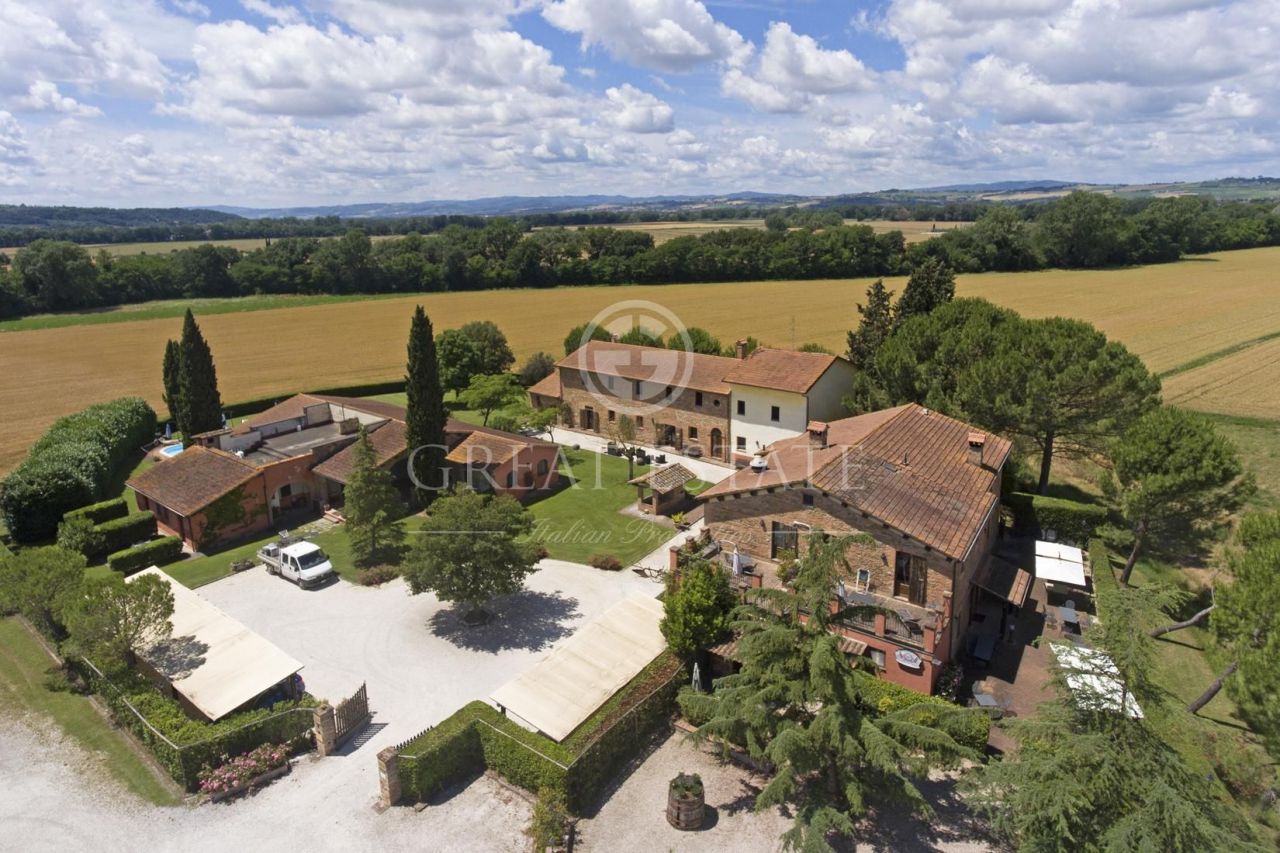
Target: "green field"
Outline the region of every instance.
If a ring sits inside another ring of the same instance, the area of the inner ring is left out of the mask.
[[[0,712],[11,718],[33,717],[37,727],[44,718],[56,723],[67,736],[88,753],[95,770],[101,769],[143,800],[160,805],[172,805],[180,801],[177,793],[156,773],[122,732],[110,725],[104,716],[96,710],[87,697],[63,689],[51,690],[46,681],[49,673],[56,670],[54,663],[27,629],[15,619],[1,619],[0,624]]]

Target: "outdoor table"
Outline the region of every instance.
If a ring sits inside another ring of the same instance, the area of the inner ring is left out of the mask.
[[[1000,706],[996,699],[989,694],[978,692],[973,693],[975,700],[980,707],[995,708],[999,708]]]
[[[1080,628],[1080,617],[1077,611],[1073,608],[1061,606],[1058,609],[1064,626],[1073,625]]]
[[[995,643],[995,638],[993,635],[985,634],[978,637],[975,642],[972,655],[975,659],[985,663],[989,663],[994,653]]]

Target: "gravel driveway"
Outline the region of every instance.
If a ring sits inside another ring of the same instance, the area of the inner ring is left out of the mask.
[[[229,804],[162,809],[139,803],[93,767],[95,760],[55,731],[34,732],[26,722],[0,722],[0,850],[149,850],[216,851],[282,848],[322,851],[425,849],[455,851],[525,850],[530,807],[524,800],[483,777],[446,801],[419,812],[402,806],[377,816],[372,808],[379,794],[375,753],[436,723],[470,700],[481,699],[548,653],[554,644],[632,592],[656,597],[662,585],[628,572],[610,573],[562,561],[544,560],[521,594],[501,602],[490,625],[468,630],[432,595],[410,596],[399,579],[380,588],[363,588],[343,582],[306,592],[257,568],[201,588],[199,593],[303,662],[308,690],[336,702],[366,680],[375,724],[333,757],[299,759],[293,772],[254,795]]]

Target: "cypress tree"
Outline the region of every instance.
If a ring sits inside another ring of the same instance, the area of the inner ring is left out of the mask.
[[[421,306],[417,306],[411,325],[409,340],[406,382],[407,406],[407,442],[412,461],[411,475],[418,490],[419,500],[428,504],[444,485],[445,443],[445,425],[446,419],[435,344],[431,322]]]
[[[189,444],[192,435],[220,428],[222,424],[222,407],[212,353],[189,308],[185,315],[180,347],[179,396],[179,428],[183,434],[185,443]]]
[[[166,344],[163,360],[163,396],[168,412],[169,420],[176,425],[179,417],[179,411],[181,360],[181,348],[178,341],[170,339]]]

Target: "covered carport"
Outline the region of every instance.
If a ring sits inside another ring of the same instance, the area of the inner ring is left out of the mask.
[[[167,584],[173,595],[174,607],[170,620],[172,630],[169,637],[154,643],[139,654],[140,666],[156,680],[163,682],[191,715],[214,722],[252,703],[279,686],[287,693],[293,689],[293,676],[302,669],[302,663],[206,600],[196,592],[172,580],[158,568],[151,567],[128,578],[129,583],[143,577],[157,577]]]
[[[588,623],[536,664],[492,693],[491,700],[504,714],[558,742],[562,741],[660,654],[667,646],[659,627],[663,614],[663,604],[648,596],[631,595]]]

